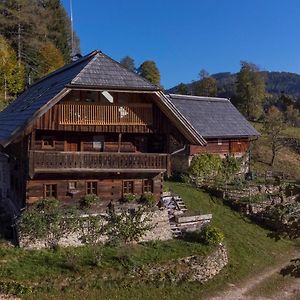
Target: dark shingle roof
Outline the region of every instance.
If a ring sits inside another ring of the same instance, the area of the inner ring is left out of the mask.
[[[12,137],[37,115],[40,110],[53,98],[67,91],[66,87],[79,86],[103,88],[107,88],[139,90],[159,90],[159,87],[153,85],[143,78],[134,73],[129,71],[118,63],[102,53],[95,51],[90,54],[83,57],[76,61],[61,68],[40,80],[31,86],[24,92],[0,114],[0,144],[6,146]]]
[[[236,137],[241,137],[258,136],[259,134],[234,106],[229,100],[224,98],[202,97],[170,94],[168,96],[170,100],[178,110],[196,130],[199,134],[205,138]]]
[[[102,53],[98,53],[98,54],[94,56],[90,63],[72,80],[72,84],[76,85],[80,85],[98,87],[106,87],[122,89],[153,90],[159,90],[159,88],[135,73],[128,70],[120,64],[109,57]]]

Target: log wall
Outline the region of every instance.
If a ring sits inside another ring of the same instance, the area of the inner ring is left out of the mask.
[[[122,198],[123,192],[123,181],[133,181],[134,185],[134,194],[141,195],[143,191],[144,180],[149,179],[153,181],[153,193],[158,201],[162,192],[163,177],[162,174],[145,174],[144,177],[136,175],[124,174],[108,176],[102,176],[92,177],[83,175],[81,178],[72,176],[67,177],[63,175],[61,178],[55,177],[42,177],[27,181],[27,187],[26,200],[27,204],[31,204],[44,197],[45,185],[53,184],[57,184],[57,198],[62,201],[68,203],[73,203],[78,202],[81,198],[87,194],[86,187],[86,183],[89,181],[94,181],[97,185],[97,193],[104,205],[111,201],[118,201]],[[70,193],[70,182],[76,182],[76,193]]]

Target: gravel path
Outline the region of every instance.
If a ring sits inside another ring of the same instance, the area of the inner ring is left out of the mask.
[[[296,293],[299,298],[300,292],[300,278],[293,278],[285,285],[278,291],[268,297],[262,296],[251,296],[250,292],[255,290],[256,286],[266,281],[272,276],[279,273],[282,268],[289,264],[290,260],[284,263],[266,271],[264,273],[258,274],[258,276],[251,278],[242,284],[238,286],[233,285],[228,289],[211,297],[207,300],[267,300],[271,299],[280,300],[296,300]],[[295,254],[295,258],[300,256],[300,251]]]

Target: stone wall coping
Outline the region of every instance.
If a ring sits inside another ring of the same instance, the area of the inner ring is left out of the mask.
[[[191,223],[199,221],[208,220],[212,219],[212,214],[207,214],[203,215],[187,216],[175,216],[175,219],[177,223]]]

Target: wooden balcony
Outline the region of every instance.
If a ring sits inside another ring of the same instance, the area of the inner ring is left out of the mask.
[[[77,152],[30,151],[29,168],[29,174],[31,178],[36,173],[70,173],[87,172],[91,173],[116,172],[163,172],[167,170],[167,154],[152,154],[148,153],[144,154],[138,153],[113,153]]]
[[[151,125],[153,117],[152,108],[152,104],[137,104],[127,105],[129,104],[123,106],[119,105],[105,105],[68,103],[58,104],[59,116],[59,125]]]

